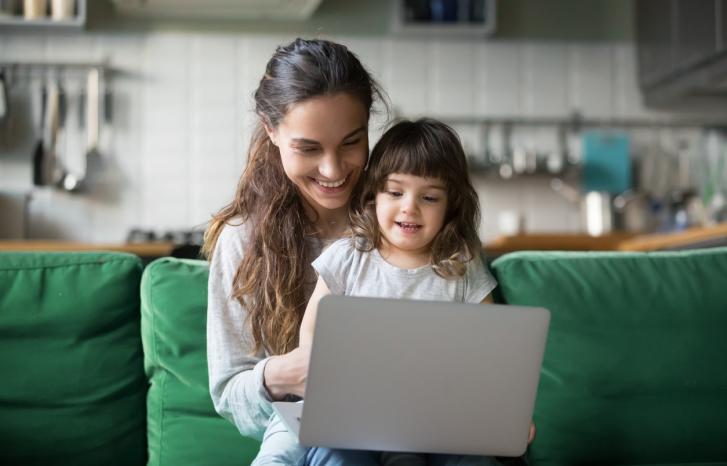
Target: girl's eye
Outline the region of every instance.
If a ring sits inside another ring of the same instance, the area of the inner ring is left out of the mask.
[[[400,192],[394,191],[387,191],[388,194],[393,197],[400,197],[402,194]]]
[[[439,199],[438,197],[430,196],[424,196],[424,200],[428,202],[434,203],[438,201]]]

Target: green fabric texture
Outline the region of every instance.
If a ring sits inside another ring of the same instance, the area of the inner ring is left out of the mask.
[[[144,348],[144,366],[151,384],[147,398],[149,466],[207,465],[213,466],[250,464],[260,446],[257,441],[241,436],[234,426],[215,412],[209,393],[206,354],[206,320],[208,265],[205,261],[169,258],[161,258],[149,264],[143,274],[141,289],[142,313],[142,337]]]
[[[120,253],[6,253],[0,253],[0,372],[3,376],[0,387],[0,463],[16,465],[71,465],[83,466],[142,465],[146,458],[145,401],[146,383],[143,370],[138,291],[142,269],[140,260],[136,256]]]
[[[543,306],[551,311],[551,323],[534,415],[539,434],[530,449],[530,462],[536,465],[623,464],[727,464],[727,248],[675,252],[621,253],[516,252],[494,260],[492,267],[500,285],[500,298],[510,304]]]

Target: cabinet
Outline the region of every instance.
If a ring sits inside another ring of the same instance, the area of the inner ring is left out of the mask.
[[[401,35],[438,36],[486,36],[494,33],[496,22],[496,0],[395,0],[392,4],[393,10],[393,31]]]
[[[724,106],[727,101],[727,0],[636,0],[636,15],[639,81],[647,104],[653,107],[684,108],[693,109]]]

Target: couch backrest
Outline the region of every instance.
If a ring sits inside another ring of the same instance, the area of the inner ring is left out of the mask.
[[[710,463],[727,464],[727,248],[679,252],[633,253],[608,253],[518,252],[498,258],[492,265],[499,282],[500,299],[511,304],[544,306],[551,311],[552,317],[534,416],[539,433],[529,453],[534,465]]]
[[[146,383],[143,370],[138,289],[143,268],[137,256],[119,253],[0,253],[0,422],[0,464],[27,465],[143,465],[146,460],[145,401]]]
[[[206,320],[208,265],[205,261],[169,258],[163,258],[150,263],[144,271],[141,290],[142,310],[142,331],[144,351],[144,366],[151,385],[147,398],[149,458],[149,466],[168,466],[197,465],[216,466],[249,464],[256,455],[259,445],[257,441],[242,437],[234,426],[215,412],[209,395],[206,352]]]

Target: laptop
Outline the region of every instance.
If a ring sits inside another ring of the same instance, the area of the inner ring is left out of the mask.
[[[274,402],[273,406],[302,445],[345,449],[500,456],[517,456],[525,453],[550,318],[550,312],[543,308],[507,305],[454,303],[328,295],[319,302],[304,402]]]

